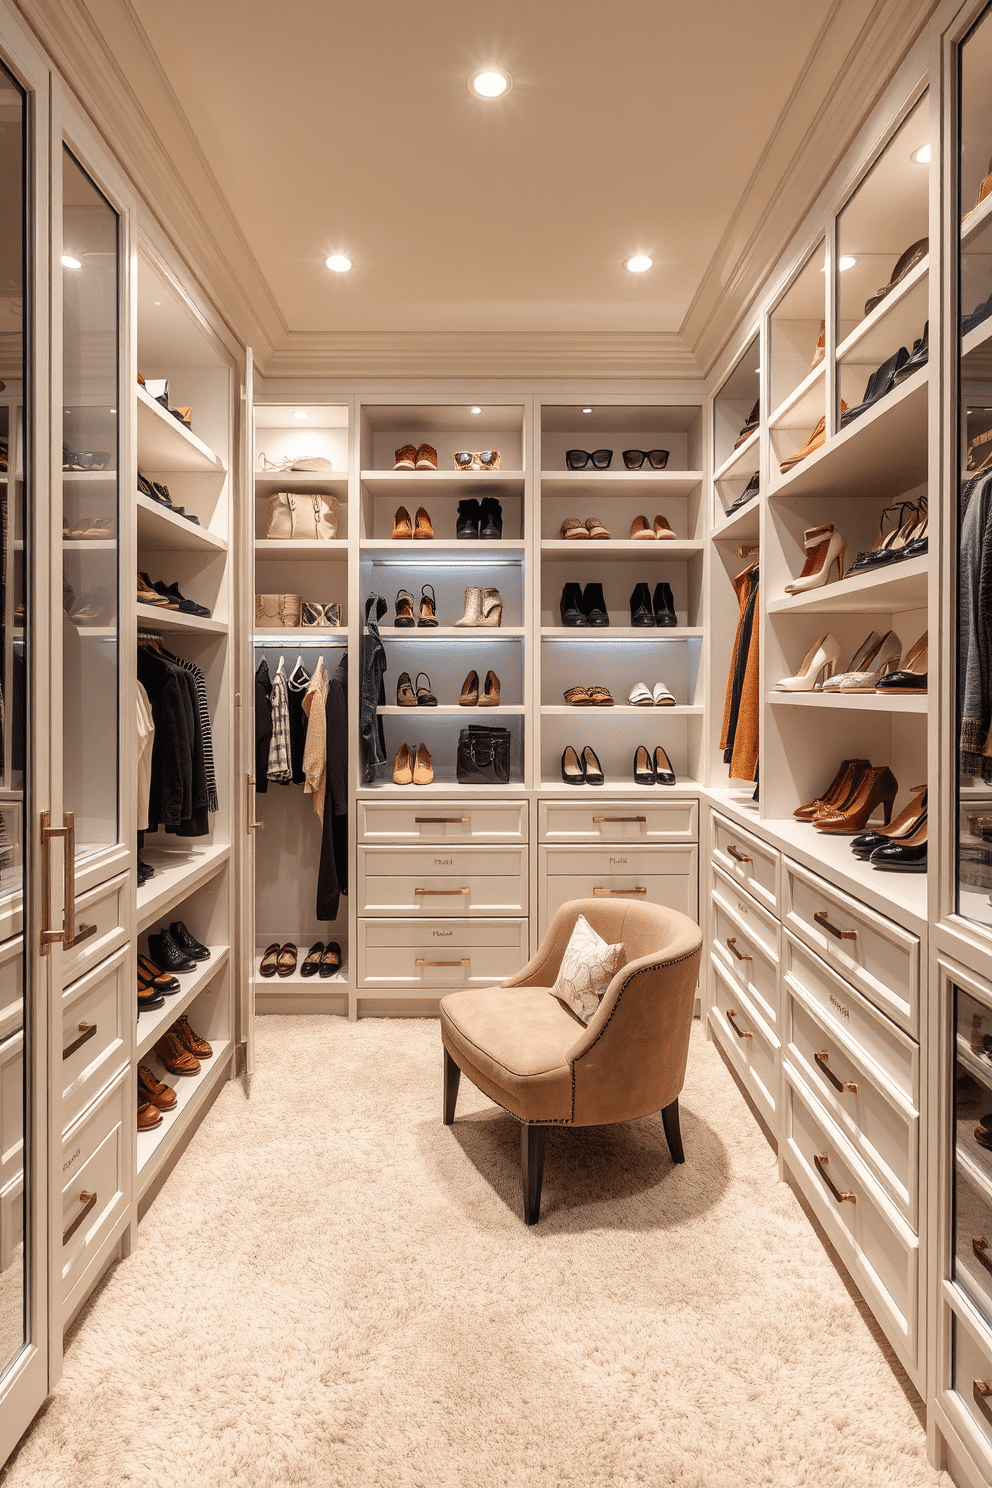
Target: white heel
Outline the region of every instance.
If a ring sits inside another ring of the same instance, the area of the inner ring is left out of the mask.
[[[795,676],[784,678],[776,683],[775,690],[786,692],[807,692],[822,689],[822,683],[834,675],[840,655],[840,644],[832,634],[827,633],[813,646],[805,658],[799,671]]]
[[[877,681],[891,671],[898,669],[902,653],[901,641],[894,632],[890,631],[884,637],[872,661],[871,670],[854,671],[844,674],[839,683],[839,690],[844,693],[855,692],[874,692]]]
[[[803,593],[826,584],[835,562],[838,570],[838,578],[842,580],[847,543],[831,523],[809,530],[804,535],[804,547],[807,554],[802,574],[786,586],[785,592],[791,594]]]

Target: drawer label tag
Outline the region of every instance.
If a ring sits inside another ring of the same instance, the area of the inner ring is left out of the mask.
[[[435,930],[432,933],[433,938],[444,938],[451,937],[453,933],[452,929],[444,930]]]
[[[65,1161],[62,1166],[62,1171],[65,1172],[72,1166],[81,1154],[81,1149],[77,1148],[70,1158]]]
[[[626,856],[618,857],[610,856],[609,861],[611,865],[626,865],[628,860]]]
[[[453,865],[453,858],[439,858],[435,857],[434,862],[435,866],[449,866]]]
[[[849,1009],[842,1004],[833,994],[830,994],[830,1001],[842,1017],[849,1019],[850,1016]]]

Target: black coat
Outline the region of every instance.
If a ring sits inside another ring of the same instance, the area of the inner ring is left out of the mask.
[[[348,892],[348,775],[347,656],[346,652],[330,679],[325,708],[327,774],[315,916],[320,920],[333,920],[337,918],[340,896]]]

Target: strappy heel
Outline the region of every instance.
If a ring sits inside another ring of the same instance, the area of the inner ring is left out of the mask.
[[[414,609],[414,595],[408,591],[401,589],[397,594],[395,602],[395,613],[394,626],[398,628],[409,628],[415,626]]]
[[[436,616],[436,599],[433,585],[426,584],[422,586],[419,608],[420,612],[418,622],[418,627],[437,627],[438,623]]]

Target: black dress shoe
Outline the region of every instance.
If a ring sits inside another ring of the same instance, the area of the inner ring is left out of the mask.
[[[891,392],[895,385],[896,375],[909,359],[909,353],[905,347],[901,347],[898,352],[888,359],[872,374],[866,387],[862,401],[854,407],[846,410],[841,417],[841,426],[846,427],[853,421]]]
[[[725,515],[728,517],[741,509],[759,494],[760,482],[759,474],[757,471],[751,478],[741,495],[726,510]]]
[[[581,607],[587,625],[595,627],[606,627],[610,624],[601,582],[586,584],[582,596]]]
[[[582,593],[581,586],[576,583],[566,583],[563,587],[560,603],[560,613],[562,625],[567,627],[586,626],[588,622],[582,608]]]
[[[874,687],[876,691],[892,693],[926,693],[928,689],[928,673],[920,674],[901,670],[888,674],[879,680]]]
[[[336,942],[331,942],[326,945],[321,961],[319,972],[320,977],[325,979],[335,975],[341,969],[342,959],[340,945]]]
[[[981,303],[970,312],[962,317],[962,335],[967,334],[992,315],[992,295],[987,300]]]
[[[591,746],[587,745],[583,748],[581,759],[584,772],[584,783],[590,785],[603,785],[605,781],[605,776],[597,756]]]
[[[656,584],[653,599],[653,607],[656,625],[662,627],[676,627],[678,623],[671,586],[667,582]]]
[[[475,498],[459,500],[456,521],[456,539],[478,539],[480,535],[480,529],[481,509],[479,500]]]
[[[654,627],[656,623],[651,600],[651,593],[648,584],[643,582],[637,584],[630,597],[630,618],[632,627]]]
[[[657,783],[672,786],[676,784],[676,776],[666,752],[662,746],[657,745],[654,752],[654,770]]]
[[[173,922],[169,927],[171,936],[182,952],[195,961],[203,961],[209,959],[211,955],[211,951],[194,937],[183,922]]]
[[[640,744],[635,751],[633,763],[633,779],[635,784],[647,786],[653,786],[655,782],[655,774],[651,756],[647,748]]]
[[[187,599],[180,594],[178,582],[166,587],[164,581],[158,581],[152,586],[157,593],[177,606],[180,613],[209,618],[211,613],[209,608]]]
[[[479,537],[483,539],[501,539],[503,527],[501,502],[495,497],[486,497],[481,500]]]
[[[152,985],[155,991],[170,995],[180,990],[180,984],[177,978],[157,964],[148,957],[139,954],[137,958],[137,969],[139,980]]]
[[[148,936],[149,953],[154,962],[165,971],[173,974],[195,971],[197,963],[179,947],[168,931],[163,930],[160,934]]]
[[[300,968],[301,977],[308,978],[320,973],[321,968],[321,962],[324,951],[324,943],[316,942],[310,948]]]
[[[577,786],[585,784],[585,771],[582,761],[572,745],[567,745],[562,753],[560,764],[561,775],[564,783]]]

